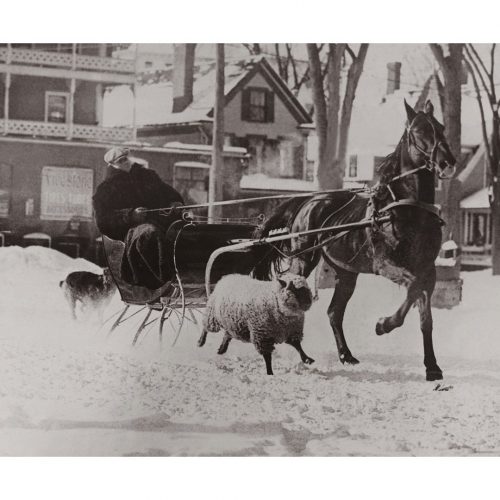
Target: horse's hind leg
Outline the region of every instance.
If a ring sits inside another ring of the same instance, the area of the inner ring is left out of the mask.
[[[338,350],[339,358],[342,363],[355,364],[360,363],[357,359],[353,357],[347,345],[344,334],[343,327],[343,320],[346,307],[354,291],[358,275],[355,273],[349,272],[335,267],[337,278],[334,294],[328,310],[328,314],[335,338]]]
[[[397,311],[391,316],[380,318],[376,325],[376,331],[377,335],[382,335],[390,332],[396,328],[402,326],[406,316],[411,307],[421,295],[423,288],[421,281],[415,280],[409,285],[406,298]]]
[[[431,305],[431,298],[435,283],[435,271],[434,274],[434,279],[430,279],[424,291],[418,300],[418,304],[420,316],[420,322],[424,345],[424,364],[426,368],[426,380],[430,381],[439,380],[443,378],[442,372],[437,363],[434,352],[432,339],[433,323]]]

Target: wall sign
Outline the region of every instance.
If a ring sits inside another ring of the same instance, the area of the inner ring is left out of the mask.
[[[43,220],[69,220],[76,215],[83,218],[92,218],[93,170],[84,168],[70,168],[45,166],[42,170],[41,197],[41,209],[40,218]]]

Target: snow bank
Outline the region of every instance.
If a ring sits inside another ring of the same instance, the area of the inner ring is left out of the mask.
[[[387,336],[377,337],[373,328],[378,317],[392,313],[400,304],[405,291],[382,278],[362,275],[345,315],[346,339],[354,355],[362,362],[354,368],[339,363],[326,312],[333,291],[320,290],[320,299],[306,315],[304,348],[317,362],[309,368],[301,364],[293,348],[279,344],[273,357],[275,377],[266,376],[264,363],[251,344],[232,342],[226,355],[216,355],[220,335],[210,334],[204,349],[196,348],[199,328],[189,322],[174,348],[170,331],[160,347],[155,323],[134,349],[129,346],[140,318],[137,314],[109,337],[92,322],[72,322],[57,282],[69,271],[99,269],[87,261],[71,259],[47,248],[0,248],[0,342],[0,455],[402,455],[498,455],[500,451],[500,292],[500,277],[492,277],[488,271],[464,273],[464,303],[452,310],[434,310],[436,357],[445,374],[444,391],[435,391],[436,384],[425,382],[422,341],[416,309],[410,311],[405,325]],[[117,298],[107,313],[116,312],[120,304]]]

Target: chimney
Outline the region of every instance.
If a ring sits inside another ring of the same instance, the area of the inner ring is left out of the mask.
[[[173,100],[172,113],[182,112],[193,100],[194,61],[195,51],[196,44],[174,44],[174,58],[173,81]]]
[[[387,64],[388,73],[387,80],[387,89],[386,94],[389,95],[394,93],[395,91],[400,89],[401,62],[391,62]]]

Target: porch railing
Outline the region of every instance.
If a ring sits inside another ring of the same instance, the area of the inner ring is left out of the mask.
[[[5,135],[7,134],[37,137],[64,138],[69,139],[81,139],[89,141],[118,142],[132,141],[134,137],[133,129],[125,127],[121,128],[117,127],[105,127],[89,125],[73,124],[71,128],[69,124],[63,123],[57,123],[22,120],[10,120],[6,121],[0,119],[0,133]]]
[[[73,58],[73,54],[25,49],[10,49],[10,56],[8,47],[4,47],[0,49],[0,62],[8,62],[26,65],[46,66],[73,69],[78,69],[120,73],[134,73],[135,70],[134,61],[130,60],[107,57],[80,55],[76,54]]]

